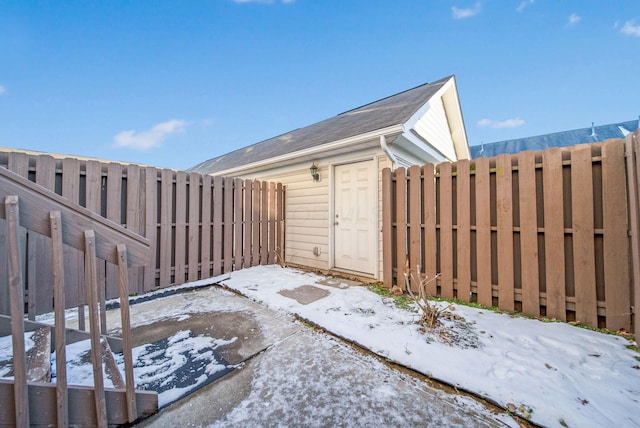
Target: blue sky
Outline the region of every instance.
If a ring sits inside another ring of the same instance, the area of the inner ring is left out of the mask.
[[[352,0],[84,1],[0,1],[0,146],[73,154],[184,169],[212,157],[312,123],[415,86],[455,74],[470,145],[571,129],[636,119],[640,113],[640,1],[636,0]]]

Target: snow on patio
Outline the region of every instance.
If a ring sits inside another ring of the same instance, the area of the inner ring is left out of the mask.
[[[298,315],[337,335],[354,342],[378,354],[431,377],[484,397],[538,424],[549,426],[640,426],[640,354],[626,347],[633,343],[621,337],[592,331],[561,323],[543,322],[441,301],[456,316],[451,326],[462,339],[450,344],[440,336],[421,333],[416,323],[417,313],[397,307],[391,298],[382,297],[363,287],[353,286],[345,289],[318,284],[326,277],[273,265],[256,267],[235,272],[223,284],[270,308]],[[306,285],[325,290],[327,295],[307,304],[301,304],[295,299],[281,295],[280,291],[293,290]]]

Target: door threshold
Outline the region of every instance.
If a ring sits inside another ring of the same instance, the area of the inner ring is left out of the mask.
[[[379,280],[375,278],[374,274],[360,272],[356,271],[352,271],[347,269],[333,268],[328,271],[329,274],[339,277],[342,277],[348,279],[352,279],[361,282],[365,284],[369,284],[379,282]]]

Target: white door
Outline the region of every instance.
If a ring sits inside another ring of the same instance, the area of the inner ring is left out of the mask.
[[[373,182],[375,178],[373,161],[366,161],[335,167],[334,193],[335,201],[334,226],[334,268],[345,269],[374,275],[376,243],[375,224],[377,206],[375,196],[375,187]]]

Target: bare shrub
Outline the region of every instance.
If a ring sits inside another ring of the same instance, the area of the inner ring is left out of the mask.
[[[439,273],[431,277],[420,271],[420,266],[416,266],[415,272],[410,268],[409,261],[406,260],[404,272],[406,290],[421,311],[421,317],[418,321],[418,324],[431,329],[438,327],[441,324],[440,319],[447,308],[441,308],[437,303],[428,301],[427,285],[436,280],[440,275]],[[417,285],[417,294],[412,291],[411,282]]]
[[[284,255],[284,251],[279,247],[276,247],[275,252],[275,258],[276,262],[280,267],[285,268],[287,267],[287,263],[286,263]]]

